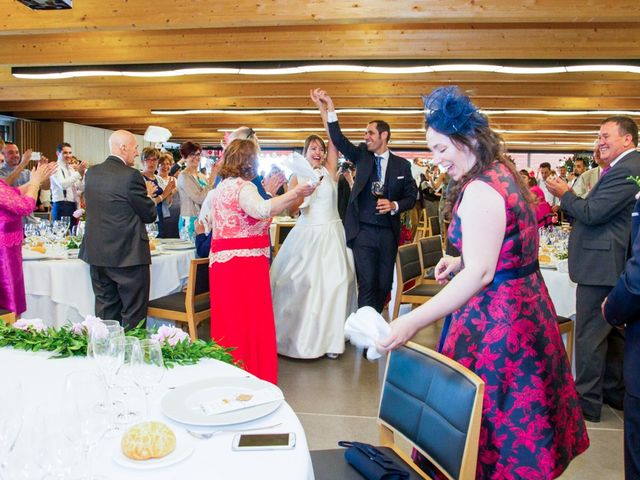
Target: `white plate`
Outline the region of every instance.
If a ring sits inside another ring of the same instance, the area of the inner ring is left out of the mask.
[[[23,248],[22,251],[22,256],[23,260],[41,260],[49,258],[46,254],[43,254],[39,252],[28,249]]]
[[[151,257],[161,255],[162,252],[160,251],[156,248],[156,249],[150,251],[150,255],[153,256]]]
[[[178,463],[188,458],[193,453],[194,449],[193,440],[185,435],[177,435],[176,449],[171,453],[163,458],[143,460],[134,460],[127,457],[121,452],[120,439],[113,453],[112,458],[114,462],[123,467],[132,469],[145,470],[161,468],[167,467]]]
[[[555,263],[540,263],[539,265],[541,269],[551,269],[556,270],[557,268],[557,267]]]
[[[175,421],[191,425],[206,426],[218,426],[235,424],[251,421],[267,415],[276,410],[284,401],[282,391],[275,385],[253,377],[229,377],[227,378],[214,378],[188,383],[166,393],[161,401],[161,410],[166,416]],[[213,415],[205,415],[200,407],[201,402],[215,400],[219,398],[228,397],[231,390],[242,393],[266,389],[272,389],[275,400],[271,402]]]
[[[165,251],[170,250],[184,250],[191,249],[195,248],[195,245],[191,243],[176,243],[172,244],[166,244],[162,246]]]

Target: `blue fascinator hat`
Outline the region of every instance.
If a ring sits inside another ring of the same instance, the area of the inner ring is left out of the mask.
[[[428,126],[445,135],[461,134],[466,136],[473,135],[474,131],[477,127],[488,127],[488,122],[487,117],[480,113],[468,96],[462,93],[457,86],[450,86],[448,87],[441,87],[434,90],[427,96],[422,96],[425,112],[425,119]]]

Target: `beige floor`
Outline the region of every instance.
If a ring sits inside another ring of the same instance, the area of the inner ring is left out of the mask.
[[[280,385],[288,402],[296,412],[304,427],[311,450],[336,448],[338,440],[356,440],[375,444],[377,440],[376,416],[379,390],[384,369],[382,361],[369,362],[351,346],[347,346],[347,352],[337,360],[323,359],[303,361],[279,357],[279,367]],[[622,413],[605,406],[601,422],[596,424],[588,423],[591,446],[585,453],[575,460],[561,478],[565,480],[614,480],[623,479],[623,456],[622,452],[623,434]],[[439,332],[436,327],[422,332],[415,341],[433,348]]]

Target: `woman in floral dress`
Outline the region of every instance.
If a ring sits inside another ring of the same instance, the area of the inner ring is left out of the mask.
[[[538,267],[538,228],[529,192],[512,164],[504,160],[500,137],[489,128],[487,119],[455,86],[436,89],[425,101],[427,116],[427,140],[436,162],[456,182],[447,199],[452,219],[448,234],[451,242],[462,253],[462,257],[444,257],[436,268],[436,279],[442,284],[448,283],[441,293],[425,304],[393,322],[390,336],[380,342],[380,347],[387,350],[396,348],[411,339],[418,330],[448,315],[443,331],[442,352],[473,371],[485,381],[485,390],[476,478],[487,479],[549,479],[558,477],[574,457],[586,450],[589,443],[567,357],[556,322],[556,314]],[[414,456],[419,465],[425,461],[417,452]]]

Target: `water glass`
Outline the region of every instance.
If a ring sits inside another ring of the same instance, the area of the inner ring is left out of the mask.
[[[159,341],[148,339],[140,340],[140,348],[134,353],[133,360],[133,368],[134,382],[145,392],[146,410],[146,418],[148,419],[150,414],[149,403],[149,396],[160,383],[164,375],[164,365],[161,347]]]
[[[140,357],[140,342],[136,337],[127,336],[123,337],[112,339],[116,349],[121,350],[123,354],[123,361],[116,373],[115,378],[115,386],[121,391],[123,400],[123,410],[117,414],[116,419],[118,423],[126,424],[130,423],[139,416],[139,412],[134,409],[131,400],[131,393],[136,387],[134,380],[134,372],[136,357]]]

